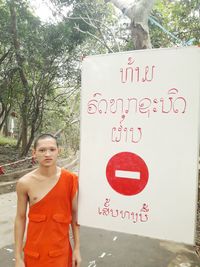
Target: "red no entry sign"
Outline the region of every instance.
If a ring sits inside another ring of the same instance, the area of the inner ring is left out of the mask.
[[[129,196],[131,195],[135,195],[141,192],[145,187],[148,181],[149,174],[147,166],[143,159],[141,158],[137,155],[133,153],[129,152],[120,152],[122,153],[115,154],[108,162],[106,169],[106,173],[107,179],[111,187],[117,192],[121,194]]]

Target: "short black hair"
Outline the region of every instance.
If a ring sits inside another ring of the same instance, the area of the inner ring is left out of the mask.
[[[57,148],[58,146],[58,142],[56,136],[53,135],[49,133],[45,133],[40,135],[35,139],[33,146],[35,150],[38,144],[38,142],[39,140],[51,138],[55,140],[56,142]]]

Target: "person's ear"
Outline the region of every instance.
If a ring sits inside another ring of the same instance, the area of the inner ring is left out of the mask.
[[[32,149],[32,165],[36,164],[37,160],[36,162],[36,158],[35,149]]]
[[[36,150],[34,149],[32,149],[32,157],[36,158]]]

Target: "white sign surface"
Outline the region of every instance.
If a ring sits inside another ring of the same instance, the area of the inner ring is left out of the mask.
[[[146,236],[190,244],[194,244],[196,219],[198,154],[199,146],[199,129],[200,53],[200,49],[196,47],[184,48],[145,50],[86,57],[83,62],[82,82],[81,117],[81,146],[80,169],[79,221],[81,225]]]

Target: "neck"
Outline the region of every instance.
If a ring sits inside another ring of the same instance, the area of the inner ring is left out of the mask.
[[[58,167],[55,165],[51,166],[47,166],[49,167],[42,166],[39,166],[38,171],[42,176],[52,176],[56,175],[57,171],[58,171]]]

